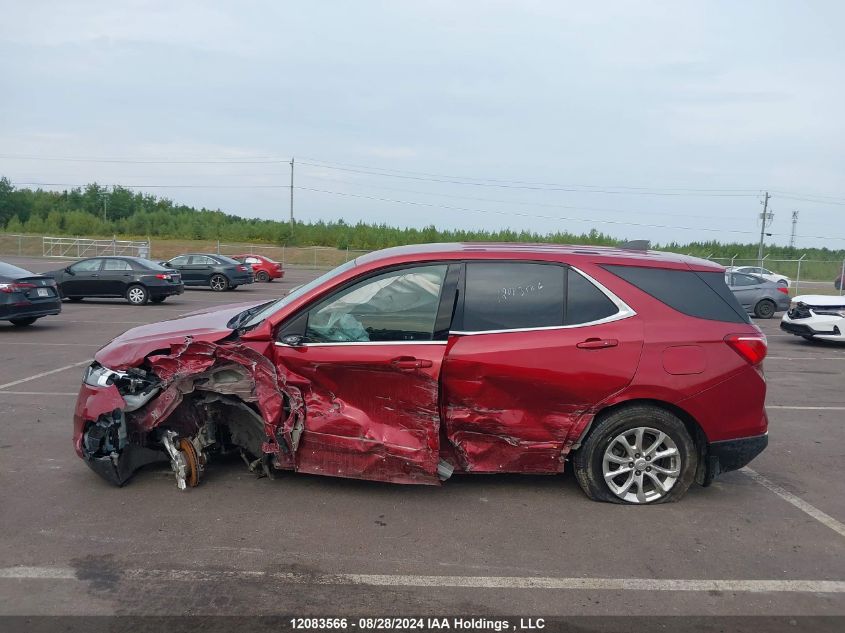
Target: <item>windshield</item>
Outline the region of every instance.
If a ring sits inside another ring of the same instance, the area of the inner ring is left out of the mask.
[[[258,324],[272,314],[331,279],[342,274],[356,266],[356,260],[352,260],[341,265],[327,272],[319,277],[304,285],[297,287],[284,297],[269,304],[250,318],[250,319],[240,326],[242,328],[248,328]]]

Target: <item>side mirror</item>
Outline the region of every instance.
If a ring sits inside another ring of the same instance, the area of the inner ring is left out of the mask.
[[[305,341],[305,337],[301,335],[293,334],[284,336],[280,340],[280,342],[285,345],[292,347],[301,347]]]
[[[69,266],[64,269],[64,272],[70,275],[74,275],[75,274],[73,271],[70,266]]]

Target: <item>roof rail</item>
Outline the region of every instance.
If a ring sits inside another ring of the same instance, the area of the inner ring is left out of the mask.
[[[650,249],[650,240],[632,240],[619,245],[619,248],[623,249],[632,250],[646,251]]]

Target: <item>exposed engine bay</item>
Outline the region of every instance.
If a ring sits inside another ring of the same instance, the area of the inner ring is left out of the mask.
[[[98,390],[97,402],[103,402],[102,389],[110,391],[107,410],[99,411],[96,419],[76,420],[83,427],[77,449],[93,470],[116,485],[123,485],[139,467],[154,462],[169,461],[180,490],[195,486],[200,482],[208,462],[213,456],[238,453],[253,473],[271,477],[274,469],[290,469],[304,424],[302,400],[297,388],[282,389],[275,367],[269,359],[250,348],[232,342],[221,345],[188,339],[182,344],[172,346],[171,352],[148,355],[142,366],[117,372],[94,362],[86,372],[83,385]],[[86,408],[86,417],[90,418],[91,410]]]

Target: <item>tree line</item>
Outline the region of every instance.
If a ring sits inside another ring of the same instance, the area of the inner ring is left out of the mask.
[[[142,237],[188,239],[259,243],[292,246],[325,246],[343,249],[370,250],[406,244],[446,241],[497,241],[617,245],[622,242],[595,229],[585,233],[562,231],[543,233],[509,230],[449,230],[428,226],[422,229],[365,223],[348,224],[341,219],[336,221],[296,222],[292,231],[289,222],[242,217],[221,211],[178,204],[169,199],[117,186],[108,189],[93,182],[85,187],[59,191],[14,187],[7,178],[0,178],[0,228],[9,233],[22,233],[111,237],[112,235]],[[675,242],[654,246],[670,251],[717,259],[753,260],[757,255],[757,244],[695,241],[688,243]],[[805,253],[810,260],[843,261],[845,251],[822,248],[798,249],[767,245],[766,252],[770,259],[794,259]]]

